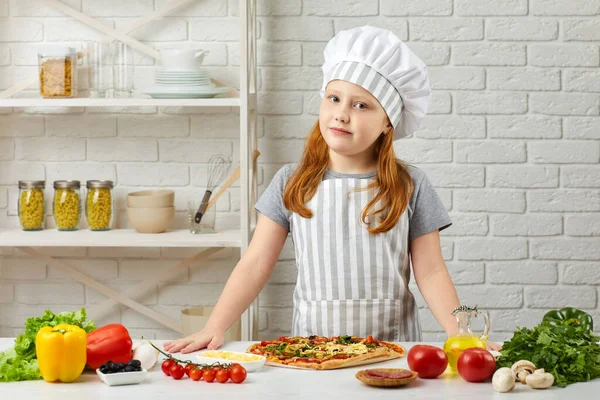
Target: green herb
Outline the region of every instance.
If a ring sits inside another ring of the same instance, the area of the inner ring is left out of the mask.
[[[354,343],[354,342],[351,336],[345,335],[344,336],[340,336],[338,340],[338,344],[349,344]]]
[[[528,360],[535,364],[537,368],[543,368],[555,377],[554,386],[565,387],[572,383],[588,381],[600,377],[600,346],[598,342],[600,337],[595,335],[586,327],[580,324],[577,320],[569,319],[560,324],[554,324],[549,321],[544,321],[532,329],[524,328],[519,328],[511,339],[503,344],[501,355],[497,360],[497,368],[504,367],[511,367],[513,363],[519,360]]]
[[[37,333],[42,327],[48,326],[53,327],[59,324],[66,324],[78,326],[82,328],[88,333],[95,329],[95,325],[93,321],[86,321],[87,316],[84,307],[80,311],[74,312],[63,312],[56,315],[47,309],[42,317],[29,317],[25,323],[25,332],[19,335],[15,340],[15,347],[0,353],[0,382],[42,379],[39,369],[36,357],[35,340]]]

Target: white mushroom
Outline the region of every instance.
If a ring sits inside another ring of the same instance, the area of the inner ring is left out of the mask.
[[[514,363],[511,368],[513,372],[514,372],[516,376],[516,380],[517,380],[524,384],[526,383],[526,377],[531,374],[536,370],[536,366],[532,362],[525,360],[521,360]]]
[[[492,380],[492,384],[494,388],[499,392],[508,392],[512,390],[515,386],[516,375],[510,368],[504,367],[498,369],[494,374]]]
[[[548,388],[552,386],[554,381],[554,378],[552,374],[548,373],[543,369],[537,369],[531,374],[526,377],[526,383],[531,387],[535,389],[544,389]]]

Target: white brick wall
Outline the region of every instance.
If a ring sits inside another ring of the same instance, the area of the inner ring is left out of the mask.
[[[462,301],[491,310],[493,339],[505,340],[517,325],[532,325],[549,307],[577,306],[599,316],[600,262],[600,0],[351,0],[329,1],[301,0],[258,0],[259,148],[262,152],[259,174],[262,190],[282,164],[298,160],[306,134],[317,118],[320,96],[322,52],[327,41],[338,31],[367,23],[394,30],[428,64],[434,93],[429,112],[415,138],[397,143],[397,156],[424,168],[455,223],[442,236],[442,251]],[[113,179],[117,185],[118,226],[128,225],[123,213],[125,192],[152,187],[167,187],[177,190],[178,225],[184,225],[186,197],[206,184],[206,160],[216,150],[238,158],[238,111],[227,109],[121,107],[105,109],[37,108],[0,110],[0,228],[17,226],[16,180],[26,179],[66,179]],[[0,335],[18,334],[26,317],[41,314],[46,307],[58,311],[99,304],[105,297],[15,249],[0,247]],[[192,42],[211,51],[205,62],[216,77],[235,84],[240,48],[238,42],[239,15],[238,0],[205,0],[182,8],[133,34],[158,49]],[[37,46],[43,42],[62,42],[75,45],[101,37],[97,32],[32,0],[0,0],[0,90],[35,72]],[[192,254],[190,249],[80,248],[44,249],[55,257],[68,258],[72,265],[116,290],[126,292],[145,276]],[[240,254],[230,249],[211,257],[210,263],[194,265],[148,291],[139,301],[176,320],[182,307],[213,304]],[[260,337],[267,338],[290,332],[291,296],[295,280],[293,247],[288,240],[270,282],[260,296]],[[167,1],[62,0],[69,5],[120,29],[140,16],[165,5]],[[133,311],[115,309],[99,323],[124,322],[134,335],[168,339],[176,334]],[[238,184],[219,201],[217,219],[221,229],[238,224],[240,202]],[[415,286],[426,339],[444,339],[439,328]],[[153,59],[136,56],[137,85],[152,78]]]

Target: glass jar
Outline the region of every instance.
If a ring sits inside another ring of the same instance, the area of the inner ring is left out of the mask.
[[[113,185],[113,181],[108,181],[90,180],[92,181],[87,181],[86,214],[87,219],[90,230],[95,231],[103,231],[110,230],[112,225],[114,213],[114,206]]]
[[[71,231],[78,230],[81,211],[80,196],[80,181],[63,181],[55,181],[54,186],[53,213],[57,228],[60,231]]]
[[[74,48],[61,46],[58,46],[45,49],[38,54],[38,60],[40,84],[40,95],[45,98],[66,98],[75,97],[77,93],[77,54]]]
[[[45,225],[45,197],[44,193],[45,185],[45,181],[18,181],[19,191],[18,212],[21,228],[25,231],[34,231],[43,230]]]

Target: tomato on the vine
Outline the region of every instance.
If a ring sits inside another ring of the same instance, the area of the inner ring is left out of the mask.
[[[203,379],[207,382],[212,382],[215,380],[215,376],[216,374],[214,370],[210,369],[203,371]]]
[[[203,375],[203,371],[200,369],[192,369],[189,374],[189,376],[192,380],[197,381],[201,379]]]
[[[245,368],[238,364],[234,364],[231,369],[230,372],[230,377],[233,383],[239,383],[243,382],[246,378],[247,374],[247,372]]]
[[[193,370],[195,367],[195,365],[191,363],[188,363],[184,368],[185,373],[189,378],[191,370]]]
[[[216,374],[216,380],[220,383],[224,383],[228,381],[229,379],[229,371],[225,369],[220,369]]]
[[[176,363],[171,359],[166,359],[168,360],[164,360],[161,366],[161,368],[164,374],[168,376],[170,376],[170,368]]]
[[[185,372],[184,367],[178,364],[174,364],[170,369],[170,376],[177,380],[181,379],[184,376]]]

